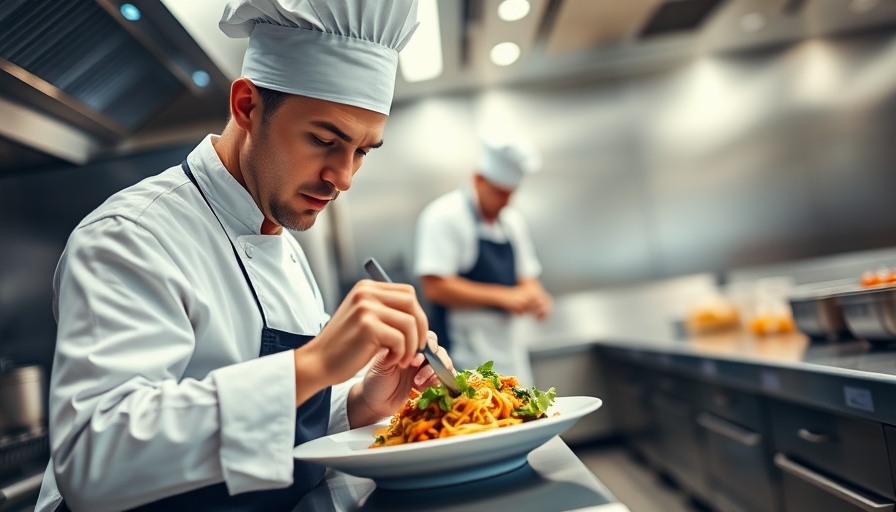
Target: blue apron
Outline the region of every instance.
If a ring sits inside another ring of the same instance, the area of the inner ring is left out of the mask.
[[[495,284],[506,286],[515,286],[518,282],[513,248],[510,242],[495,242],[479,236],[478,241],[477,258],[473,266],[469,271],[459,274],[459,277],[482,283]],[[450,352],[452,341],[449,336],[448,321],[448,308],[437,304],[433,304],[430,318],[431,328],[438,336],[439,344]],[[477,209],[471,201],[467,201],[477,225],[482,221]],[[489,308],[497,311],[510,315],[500,308]]]
[[[203,511],[230,512],[291,510],[301,498],[321,481],[325,472],[325,466],[294,460],[293,485],[282,489],[249,492],[231,496],[223,482],[159,500],[130,510],[143,512],[158,511]],[[294,446],[326,435],[328,426],[331,391],[329,387],[314,395],[297,409]],[[249,287],[263,320],[261,339],[260,357],[301,347],[311,340],[313,336],[290,333],[268,327],[258,296],[232,241],[228,237],[238,264]],[[224,227],[190,170],[185,160],[182,167],[219,222]],[[68,508],[64,502],[57,508],[57,512],[68,512]]]

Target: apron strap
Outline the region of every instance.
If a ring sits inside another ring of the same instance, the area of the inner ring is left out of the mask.
[[[260,300],[237,250],[235,245],[228,234],[223,223],[215,212],[211,204],[205,195],[191,171],[187,160],[184,160],[181,165],[184,172],[199,192],[199,193],[208,206],[213,215],[218,221],[225,233],[226,238],[230,244],[237,262],[243,275],[245,280],[249,287],[255,302],[261,315],[264,328],[268,325],[266,319]]]

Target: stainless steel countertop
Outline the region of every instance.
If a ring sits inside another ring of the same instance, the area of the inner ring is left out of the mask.
[[[574,357],[577,352],[596,350],[601,358],[610,357],[715,384],[733,387],[810,406],[896,425],[896,400],[891,399],[896,389],[896,347],[877,347],[863,341],[815,343],[798,334],[758,338],[745,333],[733,332],[684,340],[639,340],[619,338],[591,339],[552,339],[553,344],[532,351],[533,360],[552,357]]]
[[[530,352],[536,357],[585,348],[592,345],[724,360],[738,361],[785,368],[797,368],[805,370],[896,383],[896,343],[886,346],[874,345],[866,341],[856,340],[837,342],[815,342],[800,334],[775,335],[761,337],[738,331],[727,332],[684,339],[640,339],[621,335],[602,338],[583,336],[552,335],[549,344],[530,344]]]
[[[328,471],[327,478],[307,495],[295,508],[295,512],[346,511],[401,511],[422,510],[441,511],[504,510],[542,512],[574,510],[592,510],[598,512],[629,512],[575,455],[558,436],[529,453],[527,465],[505,474],[469,483],[430,489],[399,491],[377,489],[374,481],[349,475],[336,471]]]

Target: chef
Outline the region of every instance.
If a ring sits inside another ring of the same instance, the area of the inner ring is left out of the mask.
[[[330,318],[301,247],[288,231],[309,229],[322,209],[348,189],[365,156],[380,145],[391,104],[398,54],[416,28],[416,0],[371,1],[295,0],[241,0],[228,3],[219,27],[229,36],[250,38],[241,76],[231,84],[228,122],[221,135],[208,135],[183,162],[112,196],[79,224],[69,238],[54,279],[58,335],[50,391],[51,460],[44,477],[37,510],[113,511],[126,510],[288,510],[323,478],[324,467],[293,460],[293,446],[315,438],[378,421],[396,412],[412,388],[437,382],[418,351],[427,342],[451,365],[428,331],[426,318],[410,286],[363,281],[354,286]]]
[[[516,316],[530,314],[542,320],[551,312],[552,301],[538,280],[541,270],[523,217],[507,204],[525,176],[540,169],[540,157],[533,147],[521,137],[483,138],[480,162],[472,178],[457,189],[436,199],[423,210],[417,224],[414,272],[420,279],[424,295],[433,306],[430,321],[442,345],[448,349],[457,368],[474,368],[489,360],[494,361],[496,371],[506,375],[516,375],[523,385],[530,387],[533,383],[527,348],[515,340]]]

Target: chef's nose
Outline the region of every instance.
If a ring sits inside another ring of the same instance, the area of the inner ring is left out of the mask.
[[[353,175],[356,169],[354,156],[350,153],[347,155],[343,152],[333,153],[327,160],[327,164],[321,175],[323,180],[332,184],[337,190],[342,191],[348,190],[351,185]]]

